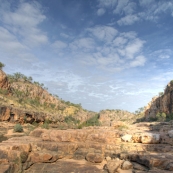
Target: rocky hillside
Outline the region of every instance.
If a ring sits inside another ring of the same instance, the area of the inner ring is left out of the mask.
[[[68,101],[63,100],[58,98],[58,96],[54,96],[47,91],[43,84],[41,84],[38,82],[33,82],[31,77],[27,77],[20,73],[16,73],[13,75],[7,75],[0,69],[0,114],[1,112],[0,120],[12,121],[17,122],[27,122],[31,123],[35,121],[38,122],[44,122],[46,118],[55,123],[58,122],[64,122],[67,117],[70,117],[72,121],[80,122],[81,123],[87,120],[92,117],[97,113],[89,111],[83,109],[80,104],[74,104]]]
[[[167,116],[167,118],[172,119],[173,109],[173,81],[170,81],[168,85],[166,87],[163,93],[160,93],[159,96],[154,97],[150,103],[146,106],[145,111],[145,115],[146,119],[152,119],[157,118],[160,113],[160,115],[162,114]]]
[[[99,119],[99,120],[103,126],[113,126],[114,123],[118,121],[122,121],[127,123],[131,123],[135,122],[137,117],[136,116],[136,115],[127,111],[116,109],[118,110],[107,110],[109,109],[100,111],[99,116],[100,114]]]

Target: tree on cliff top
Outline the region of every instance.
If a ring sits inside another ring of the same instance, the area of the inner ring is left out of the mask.
[[[0,63],[0,70],[5,66],[1,61]]]

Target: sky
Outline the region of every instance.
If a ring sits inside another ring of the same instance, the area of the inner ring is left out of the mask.
[[[105,109],[121,109],[133,112],[139,108],[146,106],[151,99],[160,92],[162,92],[169,81],[173,79],[173,0],[7,0],[0,0],[0,62],[5,64],[4,71],[8,74],[19,72],[28,76],[32,76],[34,80],[44,84],[52,94],[55,94],[64,100],[74,103],[81,103],[83,108],[94,111],[99,111]]]

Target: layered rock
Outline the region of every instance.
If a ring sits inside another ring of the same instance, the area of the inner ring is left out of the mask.
[[[22,171],[27,173],[37,169],[37,166],[42,165],[43,167],[43,163],[58,165],[60,159],[67,160],[65,159],[86,160],[90,163],[102,165],[102,172],[104,167],[108,172],[120,171],[122,169],[129,169],[133,168],[139,169],[144,172],[149,169],[151,170],[156,169],[164,171],[173,171],[172,158],[173,160],[173,138],[169,136],[170,132],[173,128],[171,124],[141,124],[130,126],[128,130],[124,131],[120,131],[113,128],[103,127],[96,128],[92,127],[83,129],[73,130],[68,130],[44,129],[38,128],[31,132],[30,136],[20,137],[15,137],[1,143],[0,144],[0,164],[3,165],[3,170],[8,169],[10,173],[14,173]],[[123,137],[129,135],[131,140],[123,140]],[[154,129],[158,126],[160,131]]]
[[[168,115],[172,113],[173,113],[173,82],[170,82],[166,87],[164,92],[163,95],[159,96],[153,98],[151,102],[146,106],[145,111],[145,116],[147,119],[152,118],[156,118],[156,114],[159,113],[164,113]]]

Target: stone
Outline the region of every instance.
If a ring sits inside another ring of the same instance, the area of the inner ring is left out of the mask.
[[[161,138],[160,140],[160,134],[150,133],[144,133],[143,135],[142,133],[141,142],[144,144],[156,144],[160,143]]]
[[[101,163],[103,160],[103,158],[102,154],[96,153],[88,153],[86,156],[86,160],[93,163]]]
[[[170,138],[173,138],[173,130],[169,130],[171,131],[168,131],[168,134]]]
[[[133,164],[132,163],[128,161],[124,161],[121,167],[122,170],[128,170],[133,168]]]
[[[142,138],[141,133],[135,133],[137,134],[133,134],[132,137],[132,141],[135,143],[141,143],[141,136]]]
[[[132,162],[133,166],[133,169],[138,170],[144,171],[148,171],[148,168],[142,165],[135,162]]]
[[[128,134],[125,135],[120,138],[125,142],[130,142],[132,139],[132,135]]]
[[[116,173],[116,172],[121,165],[122,163],[122,161],[117,158],[118,159],[108,161],[106,167],[106,168],[108,171],[108,173]]]
[[[111,157],[107,156],[106,158],[106,162],[107,161],[111,160]]]

